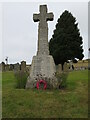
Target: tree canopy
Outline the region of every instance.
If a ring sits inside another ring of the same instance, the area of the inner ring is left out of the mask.
[[[62,64],[62,70],[63,68],[64,63],[68,61],[69,60],[75,60],[76,58],[80,60],[82,60],[83,56],[84,58],[83,52],[82,43],[83,45],[82,38],[80,35],[80,30],[78,28],[78,23],[76,23],[76,18],[74,17],[73,16],[69,11],[65,10],[62,14],[58,20],[56,25],[56,29],[54,31],[54,35],[53,33],[52,37],[49,42],[49,47],[50,53],[53,57],[56,65],[61,64]]]

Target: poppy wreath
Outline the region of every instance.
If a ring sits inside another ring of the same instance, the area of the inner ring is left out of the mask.
[[[41,80],[37,81],[36,85],[37,89],[41,88],[39,87],[42,82],[44,85],[43,89],[45,90],[47,88],[47,84],[45,80]]]

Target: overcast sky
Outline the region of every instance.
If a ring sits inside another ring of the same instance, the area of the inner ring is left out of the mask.
[[[0,63],[3,60],[5,63],[5,59],[7,55],[9,59],[9,63],[15,63],[19,62],[19,63],[23,60],[30,64],[34,55],[36,55],[37,48],[38,32],[38,21],[37,23],[33,21],[33,13],[39,13],[39,5],[47,4],[48,10],[48,12],[53,12],[54,16],[54,20],[52,21],[48,21],[48,26],[49,30],[48,35],[49,41],[52,36],[53,32],[53,31],[57,22],[57,20],[64,11],[67,10],[71,12],[76,19],[79,24],[78,27],[80,29],[80,33],[83,38],[83,41],[84,57],[85,55],[84,59],[88,58],[88,3],[86,2],[68,2],[70,3],[63,2],[65,3],[59,2],[54,2],[56,3],[51,2],[47,3],[49,2],[42,3],[44,2],[39,3],[35,2],[21,3],[13,3],[7,2],[9,3],[3,3],[2,16],[2,23],[3,21],[2,28],[2,41],[3,39],[2,46],[3,49],[2,54],[2,59],[0,59]]]

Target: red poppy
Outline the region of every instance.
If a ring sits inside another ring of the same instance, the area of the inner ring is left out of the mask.
[[[43,87],[44,91],[47,87],[47,84],[45,80],[40,80],[38,81],[37,81],[36,85],[37,89],[40,89],[40,84],[41,84],[45,85]]]

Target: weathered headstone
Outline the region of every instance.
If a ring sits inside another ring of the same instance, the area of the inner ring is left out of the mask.
[[[21,64],[21,70],[24,71],[26,70],[26,61],[22,61]]]
[[[69,65],[65,62],[63,67],[64,71],[64,72],[68,72],[69,70]]]
[[[9,71],[9,64],[6,64],[5,67],[5,71]]]
[[[16,71],[20,70],[20,66],[19,63],[15,63],[17,64],[14,64],[14,70]]]
[[[88,70],[90,70],[90,57],[88,60]]]
[[[10,68],[9,69],[10,71],[14,70],[14,65],[12,64],[10,64]]]
[[[2,67],[0,69],[3,71],[5,71],[5,63],[3,61],[0,66]]]
[[[57,64],[57,73],[62,73],[62,67],[60,63],[58,66]]]
[[[68,72],[69,70],[69,65],[65,62],[63,66],[63,71],[62,69],[62,65],[60,64],[57,65],[57,73],[59,73],[59,74],[63,72]]]
[[[38,48],[37,55],[33,57],[32,63],[31,66],[30,74],[28,78],[27,85],[26,83],[26,88],[31,88],[36,87],[36,82],[40,80],[41,79],[45,80],[47,83],[48,84],[54,88],[57,88],[58,86],[58,82],[55,76],[56,70],[56,69],[53,58],[50,54],[49,56],[49,52],[48,37],[48,25],[47,21],[52,21],[54,16],[53,13],[47,13],[47,6],[45,5],[40,5],[40,13],[38,14],[34,14],[33,17],[34,22],[38,22],[39,20],[38,33]]]
[[[0,62],[0,71],[2,71],[2,64]]]

